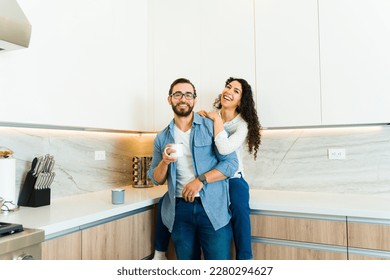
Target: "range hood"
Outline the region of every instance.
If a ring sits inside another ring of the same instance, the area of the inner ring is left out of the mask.
[[[0,51],[13,50],[23,48],[27,48],[29,45],[31,33],[31,26],[29,22],[16,0],[0,0]]]

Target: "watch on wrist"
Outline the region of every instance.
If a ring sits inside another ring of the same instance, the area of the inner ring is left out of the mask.
[[[204,174],[202,174],[198,176],[198,179],[204,184],[208,183],[207,182],[207,180]]]

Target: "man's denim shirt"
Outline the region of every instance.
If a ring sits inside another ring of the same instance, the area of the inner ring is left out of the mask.
[[[195,112],[190,137],[190,146],[192,153],[195,177],[207,172],[215,168],[227,177],[233,176],[238,167],[238,160],[235,152],[224,156],[219,154],[215,145],[213,136],[214,132],[213,123],[210,119],[202,117]],[[204,209],[216,231],[229,223],[230,217],[229,205],[230,203],[228,187],[228,179],[224,179],[213,183],[206,183],[199,193]],[[172,231],[175,218],[175,208],[176,200],[175,196],[176,182],[176,162],[169,164],[167,177],[168,185],[168,195],[165,195],[162,204],[162,209],[161,213],[163,222],[170,232]],[[148,174],[149,177],[155,185],[159,185],[153,176],[156,167],[162,159],[162,154],[166,145],[170,143],[174,143],[174,121],[172,120],[168,126],[155,137],[154,144],[153,159]]]

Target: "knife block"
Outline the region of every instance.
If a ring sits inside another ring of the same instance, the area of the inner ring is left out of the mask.
[[[50,205],[51,189],[49,188],[45,188],[47,189],[33,189],[33,190],[27,205],[26,206],[34,207],[38,207],[48,205]]]
[[[36,189],[34,188],[37,178],[33,175],[31,169],[27,174],[19,195],[18,204],[19,206],[38,207],[48,205],[50,205],[51,190],[50,188],[42,189]]]

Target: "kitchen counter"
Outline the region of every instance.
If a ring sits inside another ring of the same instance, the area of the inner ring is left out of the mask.
[[[346,216],[356,218],[379,219],[390,220],[390,195],[371,195],[335,193],[308,192],[288,191],[260,190],[252,190],[250,206],[252,210],[260,210],[275,211],[299,213],[327,215]]]
[[[0,221],[21,224],[27,228],[35,228],[44,230],[46,239],[62,235],[68,232],[74,231],[85,225],[110,218],[156,204],[161,196],[166,192],[167,186],[162,186],[142,189],[126,186],[125,203],[120,205],[111,205],[111,189],[51,200],[51,205],[36,208],[22,207],[18,211],[4,215],[0,215]],[[345,216],[363,218],[390,220],[390,196],[370,195],[338,194],[330,193],[283,191],[277,191],[252,189],[250,206],[253,211],[276,211],[311,214]]]
[[[131,186],[125,186],[125,200],[124,204],[114,205],[111,202],[111,189],[95,192],[61,198],[52,200],[50,205],[35,208],[29,207],[22,207],[17,211],[4,215],[0,215],[0,221],[5,222],[21,224],[26,228],[35,228],[44,230],[46,239],[65,234],[65,233],[77,230],[82,226],[102,220],[110,218],[156,204],[161,196],[166,192],[167,187],[163,186],[147,188],[134,188]]]

